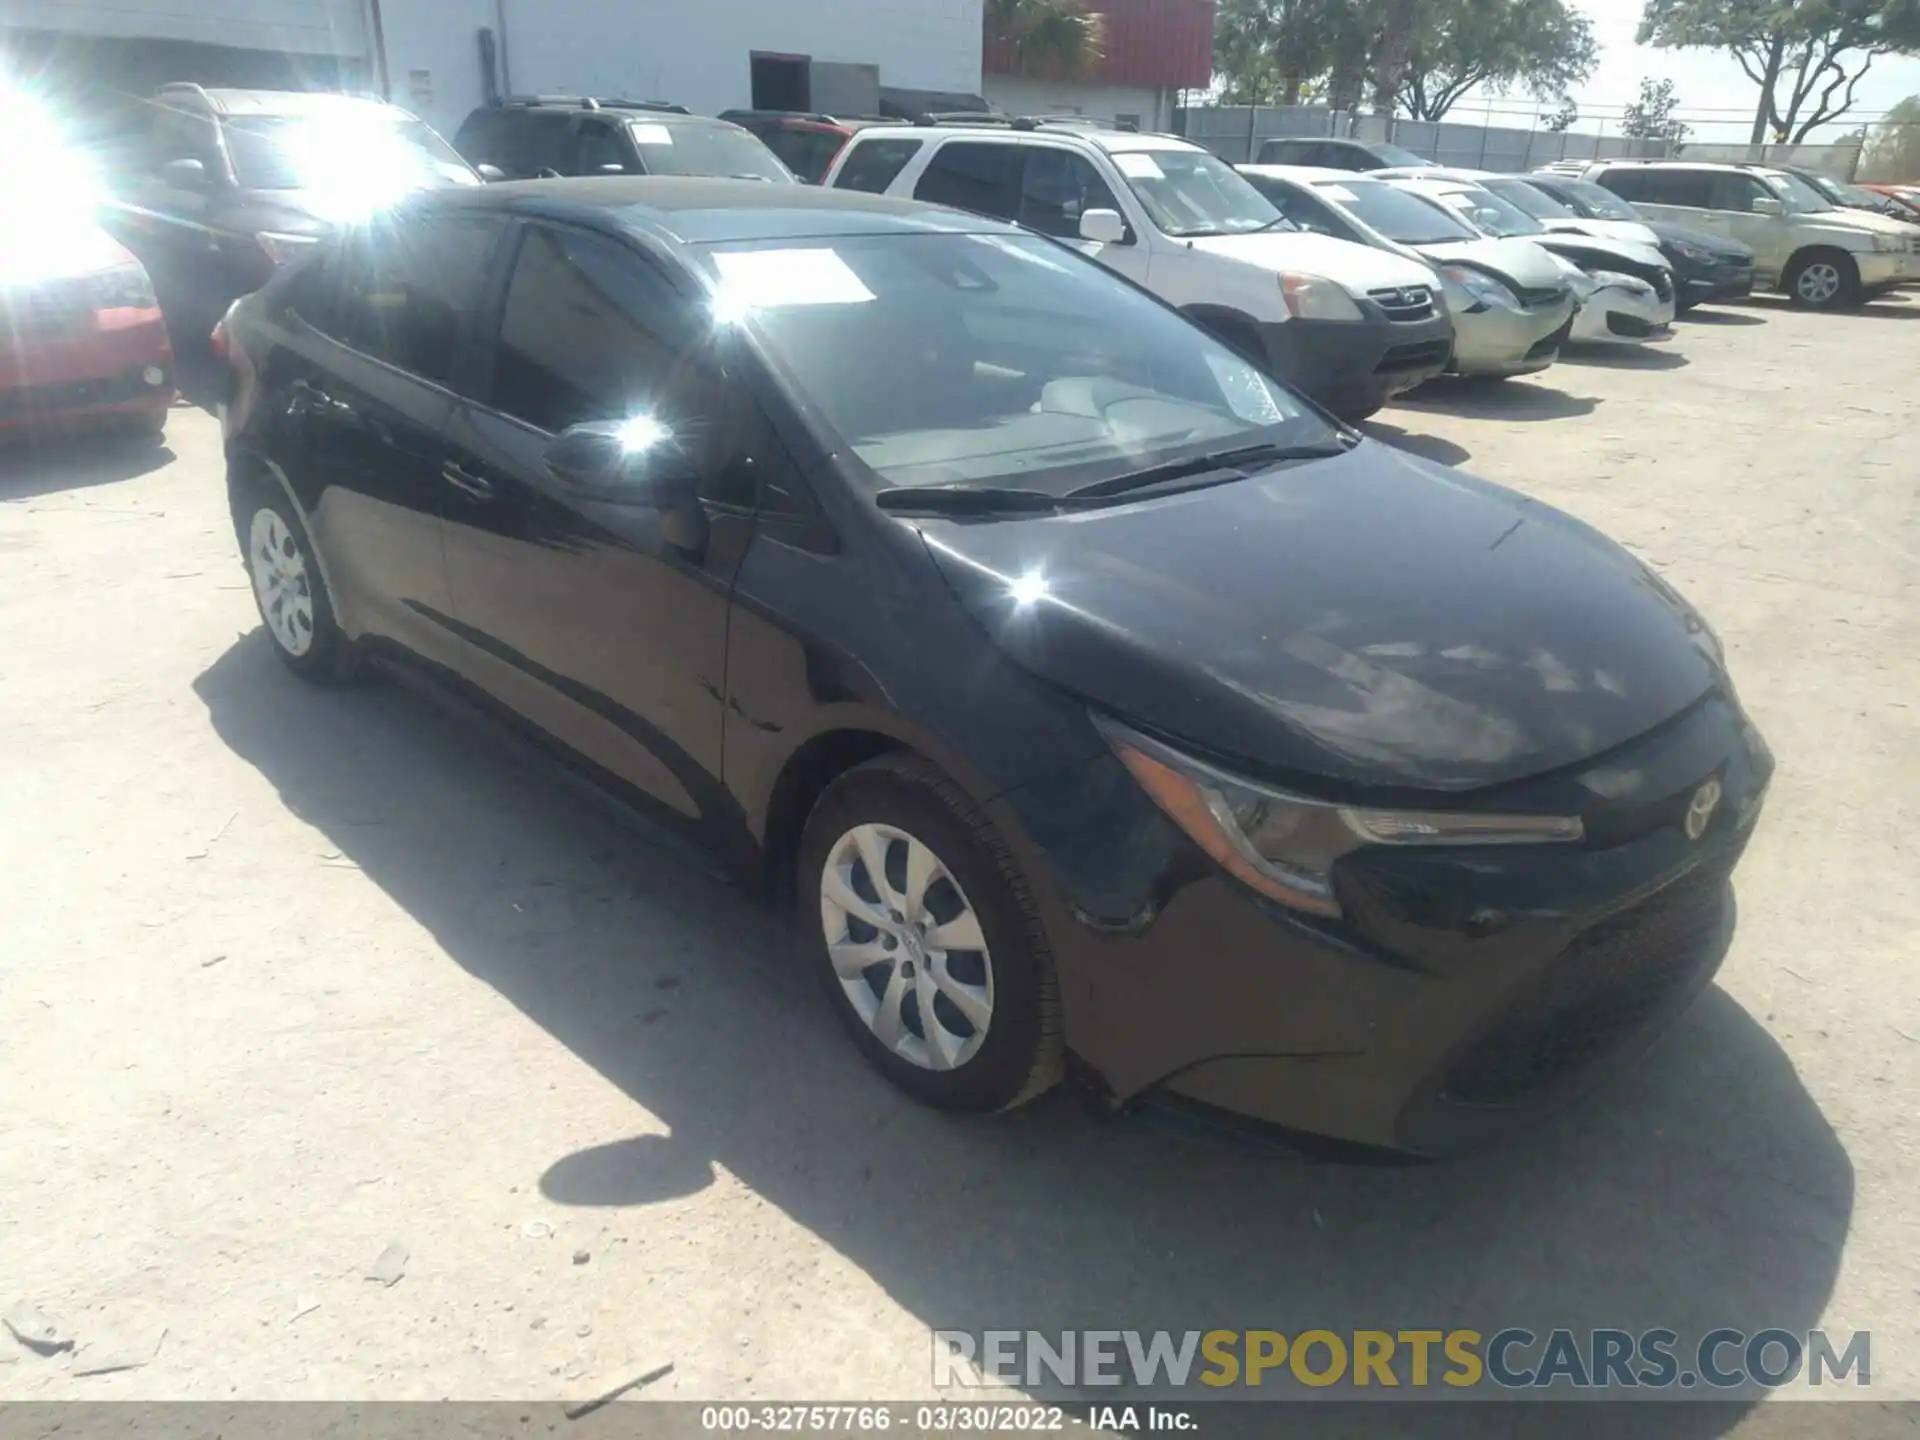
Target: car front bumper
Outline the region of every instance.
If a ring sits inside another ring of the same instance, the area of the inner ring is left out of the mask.
[[[1369,413],[1394,396],[1408,391],[1444,372],[1450,362],[1455,336],[1454,323],[1444,310],[1437,308],[1430,318],[1411,322],[1394,322],[1373,314],[1353,323],[1293,319],[1263,327],[1262,338],[1270,371],[1338,415]]]
[[[1550,366],[1557,358],[1576,305],[1570,294],[1554,305],[1521,310],[1491,306],[1479,311],[1454,311],[1455,343],[1451,372],[1466,376],[1513,376],[1536,372]]]
[[[1903,252],[1855,252],[1853,256],[1859,269],[1862,288],[1869,290],[1884,290],[1898,287],[1920,285],[1920,255]]]
[[[1076,1072],[1116,1107],[1163,1099],[1245,1123],[1430,1155],[1471,1147],[1540,1118],[1636,1055],[1711,981],[1733,931],[1730,877],[1754,827],[1773,768],[1772,757],[1731,700],[1714,696],[1605,764],[1610,790],[1627,769],[1638,774],[1635,802],[1600,802],[1581,845],[1434,848],[1372,847],[1350,854],[1335,871],[1343,917],[1318,921],[1264,900],[1218,871],[1140,795],[1116,760],[1075,779],[1081,810],[1047,787],[995,801],[1003,827],[1016,832],[1056,961]],[[1686,834],[1686,813],[1710,778],[1723,792],[1704,834]],[[1563,803],[1576,778],[1536,781],[1535,801]]]
[[[0,427],[11,428],[72,423],[96,417],[119,415],[147,416],[164,412],[176,398],[174,362],[164,322],[158,310],[109,310],[91,313],[58,330],[23,330],[0,341]]]
[[[1675,307],[1671,294],[1663,299],[1646,286],[1603,285],[1596,288],[1575,318],[1570,338],[1576,344],[1637,344],[1662,341],[1671,338]]]
[[[1675,281],[1683,303],[1681,308],[1690,308],[1698,304],[1748,297],[1756,286],[1755,268],[1751,265],[1687,262],[1675,268]]]

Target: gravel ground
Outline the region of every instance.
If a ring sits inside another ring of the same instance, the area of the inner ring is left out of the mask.
[[[1920,1398],[1919,954],[1920,577],[1920,303],[1828,318],[1759,303],[1706,315],[1649,359],[1567,362],[1529,383],[1444,389],[1383,413],[1378,436],[1565,506],[1645,554],[1713,619],[1781,771],[1740,880],[1741,929],[1718,984],[1641,1068],[1551,1128],[1474,1159],[1417,1168],[1347,1168],[1086,1115],[1058,1094],[1015,1116],[972,1122],[919,1111],[866,1070],[818,1002],[779,920],[395,686],[318,693],[291,679],[268,653],[226,525],[215,422],[182,408],[162,450],[97,445],[0,455],[0,1307],[26,1298],[63,1322],[90,1352],[166,1337],[145,1368],[102,1377],[0,1344],[0,1398],[565,1398],[595,1376],[672,1359],[654,1394],[687,1398],[928,1396],[931,1328],[1643,1327],[1872,1329],[1875,1393]],[[363,1278],[395,1241],[407,1254],[395,1285]]]

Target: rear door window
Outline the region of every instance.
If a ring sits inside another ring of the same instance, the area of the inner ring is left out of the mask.
[[[291,303],[302,318],[344,344],[438,385],[453,385],[465,316],[471,312],[503,224],[494,216],[426,217],[355,230],[296,291]]]
[[[921,139],[888,139],[856,140],[835,180],[835,187],[877,194],[884,193],[924,145]]]
[[[1022,148],[1014,144],[966,142],[955,142],[943,145],[931,159],[915,190],[915,198],[1005,220],[1014,220],[1020,206],[1017,185]]]

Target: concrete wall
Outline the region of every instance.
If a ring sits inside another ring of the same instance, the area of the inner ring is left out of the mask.
[[[364,56],[367,45],[365,0],[6,0],[0,24],[17,28],[110,38],[133,38],[196,42],[295,55]]]
[[[456,124],[471,106],[454,102],[457,95],[478,104],[479,72],[474,31],[483,24],[503,28],[513,92],[600,94],[675,101],[703,114],[751,104],[750,57],[754,51],[806,56],[815,60],[877,65],[882,85],[978,94],[982,37],[982,0],[846,0],[834,5],[803,4],[795,0],[703,0],[698,5],[669,0],[382,0],[394,99],[408,104],[411,71],[430,71],[434,100],[426,107],[436,124]],[[496,2],[505,8],[504,28],[495,19]]]
[[[994,107],[1013,115],[1074,114],[1109,120],[1121,115],[1138,115],[1143,131],[1172,128],[1172,92],[1146,87],[1077,82],[995,74],[984,75],[980,92]]]

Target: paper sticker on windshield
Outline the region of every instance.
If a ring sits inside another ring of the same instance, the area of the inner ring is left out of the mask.
[[[1152,155],[1144,152],[1122,152],[1112,155],[1113,162],[1123,175],[1133,179],[1155,180],[1165,178],[1164,172]]]
[[[1252,366],[1241,360],[1209,353],[1206,361],[1233,413],[1242,420],[1261,425],[1277,424],[1287,418],[1275,402],[1272,392]]]
[[[671,132],[665,125],[643,123],[630,126],[628,131],[637,145],[673,146],[674,142]]]
[[[1322,193],[1341,203],[1353,203],[1356,199],[1354,192],[1342,186],[1334,184],[1328,184],[1315,187]]]
[[[721,302],[730,310],[864,303],[876,298],[835,250],[821,248],[715,252],[714,261],[723,282]]]

